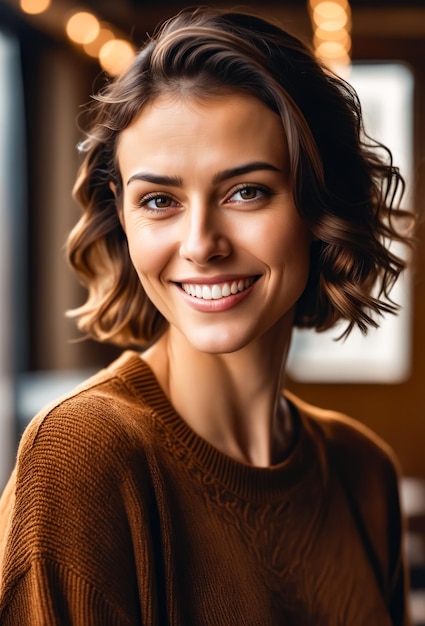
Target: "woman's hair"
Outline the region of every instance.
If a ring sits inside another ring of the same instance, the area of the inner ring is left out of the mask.
[[[110,83],[96,97],[90,108],[90,124],[81,148],[85,156],[74,190],[75,197],[83,209],[83,215],[69,236],[68,251],[70,263],[88,289],[87,303],[68,314],[78,318],[79,328],[100,341],[109,341],[121,346],[144,345],[156,339],[167,328],[167,322],[146,296],[129,256],[126,239],[118,217],[122,195],[122,182],[116,159],[116,148],[120,133],[129,126],[147,103],[164,94],[203,98],[222,93],[241,93],[256,97],[280,116],[289,147],[289,175],[297,210],[312,232],[310,273],[306,288],[296,307],[295,325],[324,331],[340,320],[347,320],[346,335],[357,325],[363,333],[384,313],[397,311],[397,307],[389,298],[389,292],[406,263],[388,248],[392,241],[409,242],[400,227],[408,214],[399,208],[404,182],[387,148],[366,138],[363,127],[360,104],[354,90],[344,81],[323,68],[304,44],[280,28],[255,16],[202,8],[183,12],[167,22],[149,39],[125,74]]]

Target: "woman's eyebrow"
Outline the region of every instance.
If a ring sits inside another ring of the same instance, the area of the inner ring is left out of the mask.
[[[237,167],[224,170],[215,174],[213,178],[213,182],[216,183],[222,182],[232,178],[236,177],[256,171],[265,170],[281,173],[283,171],[275,166],[271,164],[266,162],[256,161],[257,162],[248,163]]]
[[[217,173],[213,177],[213,183],[216,184],[230,179],[236,177],[256,171],[265,170],[281,173],[282,170],[272,164],[265,162],[256,162],[258,161],[227,169]],[[132,175],[127,182],[127,186],[135,180],[139,180],[159,185],[180,187],[183,185],[183,181],[181,177],[159,175],[148,172],[139,172]]]
[[[182,179],[179,177],[175,177],[153,174],[155,173],[144,172],[140,172],[133,175],[129,178],[127,182],[127,186],[135,180],[139,180],[155,184],[167,186],[172,186],[181,187],[183,183]]]

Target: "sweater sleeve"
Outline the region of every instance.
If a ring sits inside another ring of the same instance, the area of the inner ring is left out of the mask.
[[[5,626],[56,626],[101,624],[105,626],[142,624],[132,538],[122,489],[129,446],[117,425],[118,420],[109,419],[113,410],[103,398],[89,401],[78,397],[67,401],[34,421],[24,434],[18,455],[13,497],[9,494],[2,515],[8,518],[2,525],[6,533],[0,569],[0,623]]]
[[[6,601],[4,611],[0,614],[2,626],[66,626],[70,625],[81,626],[103,625],[108,626],[132,626],[139,623],[130,617],[127,610],[123,611],[120,606],[115,603],[109,603],[105,595],[88,582],[67,567],[42,557],[31,560],[31,565],[15,584],[10,596]]]

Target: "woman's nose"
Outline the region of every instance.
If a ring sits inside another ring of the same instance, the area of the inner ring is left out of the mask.
[[[180,256],[198,265],[203,265],[226,258],[231,252],[231,245],[228,233],[223,232],[223,226],[220,222],[218,216],[214,215],[214,208],[210,209],[204,208],[195,208],[188,210],[183,221],[183,229],[180,248]]]

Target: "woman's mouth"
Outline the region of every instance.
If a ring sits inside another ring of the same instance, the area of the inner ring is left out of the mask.
[[[217,300],[231,296],[244,291],[252,285],[258,277],[252,277],[241,279],[214,284],[201,284],[181,283],[181,288],[189,295],[196,298],[206,300]]]

